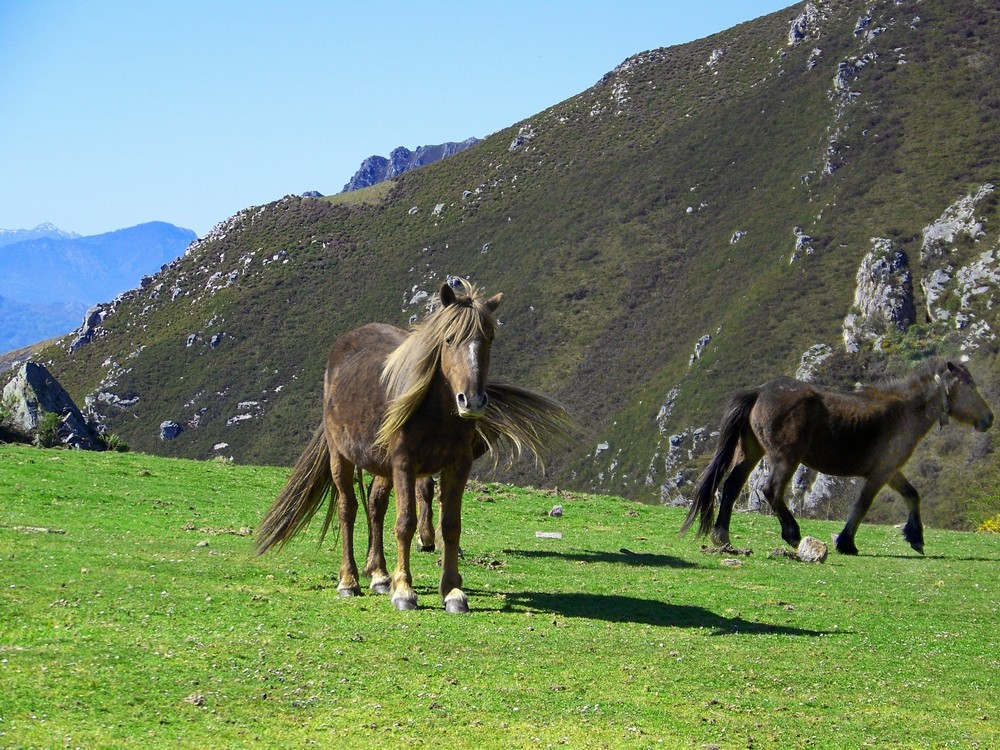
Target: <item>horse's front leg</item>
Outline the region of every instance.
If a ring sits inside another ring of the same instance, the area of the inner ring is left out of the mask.
[[[375,476],[368,494],[368,522],[369,534],[368,553],[363,573],[371,579],[370,587],[374,594],[388,594],[391,588],[391,581],[387,568],[384,551],[384,521],[387,510],[389,494],[392,487],[391,482],[388,478]]]
[[[875,497],[885,483],[885,479],[880,475],[878,478],[870,477],[866,479],[858,498],[853,506],[843,529],[834,539],[837,551],[844,554],[858,555],[858,551],[855,541],[856,532],[871,506]]]
[[[445,610],[451,613],[465,613],[469,611],[467,596],[462,589],[462,578],[458,569],[460,550],[462,496],[465,488],[471,466],[471,461],[442,473],[440,485],[441,519],[441,533],[444,549],[440,590]]]
[[[338,517],[342,548],[342,557],[337,588],[342,597],[358,596],[362,592],[358,581],[359,576],[354,554],[353,535],[358,505],[353,483],[354,466],[331,451],[331,471],[336,491],[336,498],[331,498],[330,502],[338,502]]]
[[[415,478],[412,470],[407,462],[401,462],[393,470],[393,486],[395,491],[397,512],[395,526],[395,531],[397,542],[397,564],[391,580],[391,600],[397,610],[409,610],[417,608],[417,595],[412,586],[412,577],[410,567],[410,548],[416,528],[415,485]]]
[[[418,515],[418,535],[420,542],[419,548],[421,552],[433,552],[435,548],[435,535],[433,521],[433,504],[434,482],[433,477],[429,476],[416,480],[416,496]]]
[[[897,471],[890,479],[888,484],[903,497],[909,511],[907,521],[902,531],[903,536],[913,549],[921,554],[924,554],[924,545],[923,528],[920,513],[920,497],[917,491],[901,472]]]

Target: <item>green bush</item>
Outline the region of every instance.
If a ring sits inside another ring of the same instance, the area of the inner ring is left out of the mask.
[[[116,433],[109,433],[100,437],[105,450],[123,453],[130,451],[129,443],[120,435]]]
[[[39,447],[48,448],[59,447],[62,443],[59,433],[62,424],[62,419],[60,415],[53,412],[49,412],[44,415],[39,424],[35,438],[35,442]]]

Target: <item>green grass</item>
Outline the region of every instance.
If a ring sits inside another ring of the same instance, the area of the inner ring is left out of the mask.
[[[384,200],[390,193],[395,184],[394,180],[387,180],[369,187],[344,193],[335,194],[323,197],[322,200],[333,205],[346,205],[350,206],[365,205],[376,205]]]
[[[996,535],[927,530],[927,558],[914,555],[892,527],[863,526],[858,538],[863,555],[810,566],[766,554],[781,544],[774,518],[740,515],[733,522],[735,542],[756,552],[735,569],[700,551],[696,538],[677,536],[682,512],[597,496],[524,490],[501,484],[475,484],[465,496],[462,573],[474,612],[450,617],[439,608],[436,556],[414,553],[414,576],[421,609],[399,614],[384,596],[340,600],[335,587],[336,539],[317,549],[315,528],[277,554],[254,559],[245,529],[255,525],[288,474],[286,470],[157,458],[136,454],[89,454],[3,446],[0,465],[0,747],[295,747],[299,746],[489,748],[581,747],[856,748],[997,747],[1000,557]],[[803,531],[826,539],[838,525],[806,520]],[[536,538],[535,531],[560,531],[562,539]],[[565,507],[562,519],[546,515],[555,502]]]

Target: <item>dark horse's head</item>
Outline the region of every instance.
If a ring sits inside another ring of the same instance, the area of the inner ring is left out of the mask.
[[[440,307],[425,319],[414,325],[406,340],[386,359],[382,377],[389,405],[376,442],[387,446],[393,435],[399,432],[427,395],[436,375],[440,374],[450,394],[452,413],[466,419],[479,419],[485,414],[488,402],[487,383],[491,349],[496,325],[494,314],[502,299],[502,293],[487,298],[472,284],[463,280],[456,280],[459,290],[446,283],[440,289]]]
[[[961,365],[949,361],[934,375],[941,393],[942,402],[942,425],[950,416],[961,422],[972,425],[977,431],[984,432],[989,429],[993,421],[993,414],[989,406],[980,393],[968,369]]]

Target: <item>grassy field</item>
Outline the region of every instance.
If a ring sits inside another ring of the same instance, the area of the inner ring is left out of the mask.
[[[436,555],[414,554],[420,610],[396,613],[386,597],[337,598],[335,538],[318,548],[314,528],[279,554],[254,559],[248,534],[278,491],[287,470],[161,459],[137,454],[90,454],[0,446],[0,747],[336,747],[543,748],[987,748],[1000,746],[1000,577],[998,536],[927,530],[927,558],[914,555],[892,527],[863,526],[858,538],[863,555],[810,565],[768,555],[781,544],[774,518],[742,515],[733,520],[735,543],[755,550],[736,567],[701,552],[696,538],[677,536],[682,512],[604,497],[536,492],[492,483],[470,487],[464,507],[463,571],[473,613],[449,616],[438,608]],[[827,540],[837,524],[805,521],[803,531]],[[561,519],[546,515],[557,502],[565,509]],[[535,537],[538,531],[561,532],[561,539]]]

